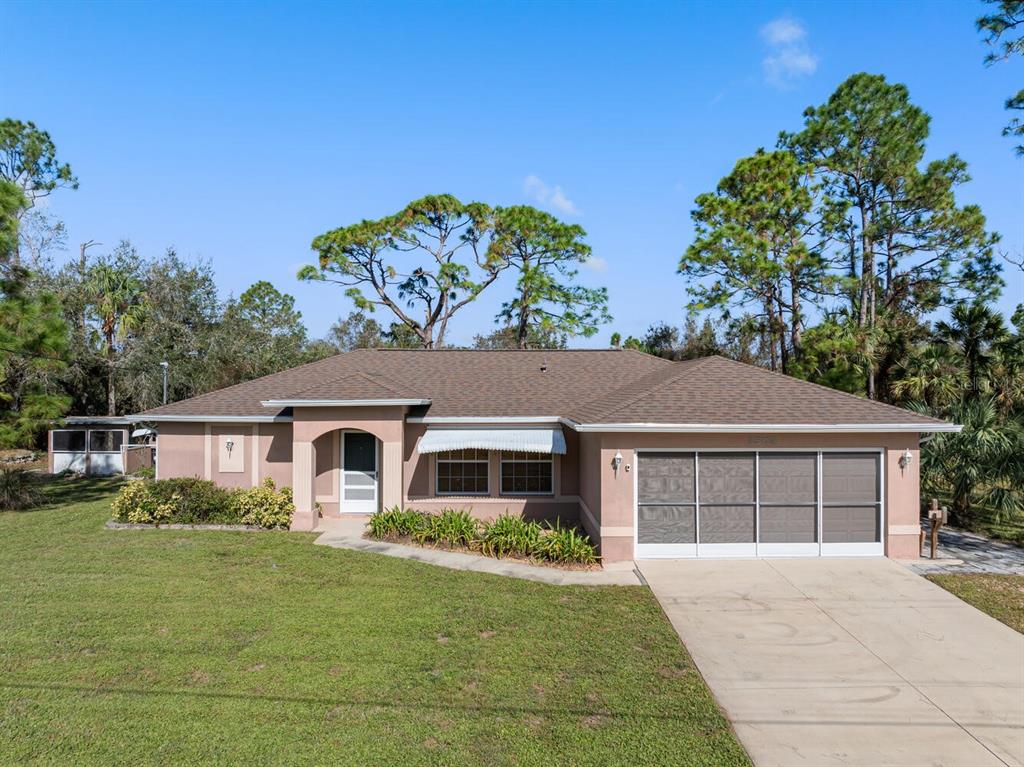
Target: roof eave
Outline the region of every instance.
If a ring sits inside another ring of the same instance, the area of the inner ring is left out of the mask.
[[[651,423],[580,423],[571,425],[577,432],[624,432],[635,431],[677,433],[735,433],[758,432],[813,433],[849,432],[883,433],[892,432],[910,432],[919,433],[942,432],[960,432],[964,426],[950,423],[920,424],[904,423],[887,424],[844,423],[830,424],[673,424]]]
[[[254,423],[277,422],[293,422],[293,417],[289,415],[211,415],[189,414],[153,414],[141,413],[126,416],[132,423],[145,422],[194,422],[217,423]]]

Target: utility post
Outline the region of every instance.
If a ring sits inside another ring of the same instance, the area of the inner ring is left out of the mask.
[[[168,397],[168,372],[169,364],[167,361],[163,361],[159,363],[162,369],[163,381],[163,392],[162,403],[167,405]]]

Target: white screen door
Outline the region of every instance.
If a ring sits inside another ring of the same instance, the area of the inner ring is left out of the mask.
[[[372,513],[378,509],[378,461],[377,440],[373,435],[365,432],[347,432],[342,432],[341,513]]]

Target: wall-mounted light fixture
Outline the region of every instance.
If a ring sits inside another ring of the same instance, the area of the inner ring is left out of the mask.
[[[621,452],[617,452],[613,458],[612,463],[613,471],[617,474],[620,467],[622,463],[623,459]]]
[[[913,455],[909,448],[904,451],[899,460],[899,465],[901,469],[906,469],[911,464],[913,459]]]
[[[228,438],[225,444],[226,449],[229,455],[230,455],[234,445],[234,443],[232,439]]]

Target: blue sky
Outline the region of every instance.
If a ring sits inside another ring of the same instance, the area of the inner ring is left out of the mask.
[[[210,260],[225,296],[264,278],[294,295],[312,333],[319,336],[350,306],[337,287],[298,283],[294,271],[310,259],[309,241],[330,228],[394,212],[416,196],[445,192],[494,204],[533,203],[582,225],[598,259],[582,275],[589,284],[609,286],[614,323],[584,345],[605,345],[612,329],[639,335],[654,320],[682,322],[686,283],[674,270],[693,233],[689,215],[694,196],[712,188],[740,157],[774,143],[779,130],[799,128],[804,107],[821,103],[851,73],[867,70],[907,84],[913,100],[933,116],[929,158],[957,151],[968,161],[973,179],[959,199],[980,204],[1009,253],[1024,253],[1024,163],[998,133],[1008,118],[1001,104],[1024,83],[1024,59],[985,68],[985,48],[972,24],[983,4],[964,1],[920,3],[772,3],[220,4],[0,3],[0,29],[5,72],[0,82],[0,114],[36,122],[51,133],[82,186],[53,196],[49,211],[67,221],[72,249],[89,238],[111,246],[124,237],[154,256],[171,244],[187,257]],[[458,344],[489,328],[504,291],[495,285],[455,318],[449,340]],[[1003,310],[1024,299],[1024,274],[1008,266]]]

